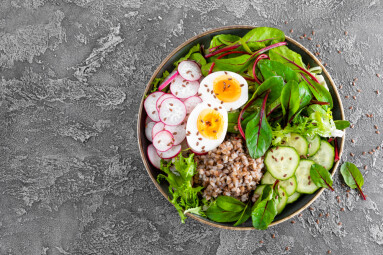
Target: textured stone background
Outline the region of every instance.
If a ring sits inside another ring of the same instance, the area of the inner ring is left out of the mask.
[[[334,254],[383,254],[383,204],[382,187],[383,169],[382,150],[371,150],[382,145],[383,134],[376,134],[374,126],[383,127],[382,96],[376,93],[383,84],[383,3],[378,0],[361,0],[357,1],[327,0],[284,1],[276,0],[212,0],[62,0],[0,0],[0,254],[256,254],[325,254],[329,249]],[[287,222],[265,231],[234,232],[208,227],[190,219],[182,225],[176,212],[155,188],[145,170],[138,154],[135,128],[139,102],[147,81],[158,64],[178,45],[190,37],[208,29],[232,24],[266,25],[278,27],[314,52],[318,51],[340,89],[347,117],[355,126],[347,132],[346,150],[342,160],[349,160],[360,166],[365,177],[365,192],[369,198],[363,202],[355,190],[347,194],[338,173],[335,178],[335,193],[326,192],[300,217],[294,218],[295,224]],[[314,40],[298,39],[305,33]]]

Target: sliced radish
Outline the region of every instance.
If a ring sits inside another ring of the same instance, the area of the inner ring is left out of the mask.
[[[184,102],[187,112],[187,114],[191,113],[194,108],[200,103],[202,102],[202,99],[198,96],[193,96],[188,98],[184,101]]]
[[[170,87],[170,90],[173,95],[179,98],[187,98],[196,95],[198,91],[199,87],[199,82],[197,81],[188,81],[184,79],[179,75],[173,80],[173,81]]]
[[[159,132],[163,130],[164,130],[165,124],[161,122],[157,122],[152,128],[151,133],[152,137],[153,137]]]
[[[165,152],[161,152],[157,150],[157,152],[158,156],[162,158],[163,159],[170,159],[176,157],[181,151],[181,145],[176,145],[174,146]]]
[[[160,91],[167,87],[172,80],[178,75],[178,71],[176,70],[173,71],[173,72],[169,74],[169,75],[161,84],[158,88],[159,92]]]
[[[164,130],[159,132],[153,137],[153,144],[156,149],[161,152],[164,152],[172,148],[172,147],[174,143],[174,138],[172,134],[168,131]]]
[[[160,98],[159,97],[156,103],[156,108],[158,112],[159,112],[161,104],[165,99],[170,98],[174,98],[174,95],[173,95],[169,93],[165,93],[167,94],[163,94]]]
[[[193,61],[183,61],[179,63],[178,67],[178,71],[181,76],[185,79],[189,81],[196,81],[200,79],[202,75],[201,69],[197,63]]]
[[[156,122],[150,122],[146,124],[145,127],[145,134],[148,140],[151,142],[153,141],[152,130],[153,128],[156,124]],[[159,123],[161,123],[160,121]]]
[[[164,129],[168,131],[173,134],[174,140],[175,138],[174,145],[176,145],[181,144],[184,139],[185,139],[186,135],[186,131],[185,127],[186,125],[184,124],[182,125],[173,126],[165,125]]]
[[[145,99],[144,106],[145,109],[149,118],[156,122],[160,121],[160,120],[157,109],[156,108],[156,103],[159,97],[163,95],[165,93],[163,92],[158,91],[151,94]]]
[[[150,144],[147,149],[147,153],[149,160],[152,164],[155,167],[159,169],[160,169],[161,165],[161,158],[158,156],[157,151],[153,145],[154,144]]]
[[[186,116],[186,108],[183,102],[176,98],[169,98],[167,99],[166,99],[162,102],[161,107],[159,114],[160,119],[163,123],[167,125],[174,126],[178,125],[183,122]]]

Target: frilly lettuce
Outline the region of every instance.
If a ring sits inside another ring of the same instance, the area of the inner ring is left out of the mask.
[[[169,184],[169,201],[174,205],[178,212],[180,216],[183,223],[186,218],[185,213],[188,212],[200,215],[205,216],[199,201],[198,194],[203,188],[202,186],[198,187],[192,187],[192,179],[196,172],[196,163],[194,160],[194,154],[191,154],[186,158],[182,156],[182,153],[181,153],[171,161],[167,162],[163,160],[161,162],[161,170],[168,175],[160,174],[158,175],[157,180],[160,184],[161,179],[165,179]]]

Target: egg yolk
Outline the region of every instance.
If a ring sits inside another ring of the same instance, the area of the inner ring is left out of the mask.
[[[228,75],[222,75],[218,77],[213,81],[213,90],[215,94],[218,99],[224,102],[234,102],[240,98],[241,94],[241,84],[234,78]]]
[[[209,108],[202,111],[201,111],[198,117],[197,122],[197,128],[199,133],[204,137],[211,140],[216,140],[221,136],[223,132],[224,123],[223,116],[217,111]]]

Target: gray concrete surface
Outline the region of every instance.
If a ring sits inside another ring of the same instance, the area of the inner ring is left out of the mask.
[[[0,254],[256,254],[326,254],[329,249],[334,254],[383,254],[383,198],[382,193],[383,163],[381,150],[371,151],[382,144],[383,132],[377,135],[374,125],[383,128],[382,96],[375,91],[383,89],[383,2],[378,0],[353,1],[331,0],[282,1],[278,0],[211,0],[155,0],[0,0]],[[364,189],[369,199],[363,202],[356,191],[347,192],[338,173],[335,178],[335,193],[325,192],[302,216],[264,231],[235,232],[208,227],[190,219],[185,224],[181,224],[176,211],[158,192],[146,173],[138,153],[135,128],[139,101],[148,80],[158,64],[178,45],[190,37],[208,29],[232,24],[246,24],[278,27],[314,52],[319,52],[340,89],[347,117],[355,127],[347,132],[346,150],[342,160],[352,161],[362,168],[366,183]],[[308,37],[299,39],[305,32]]]

